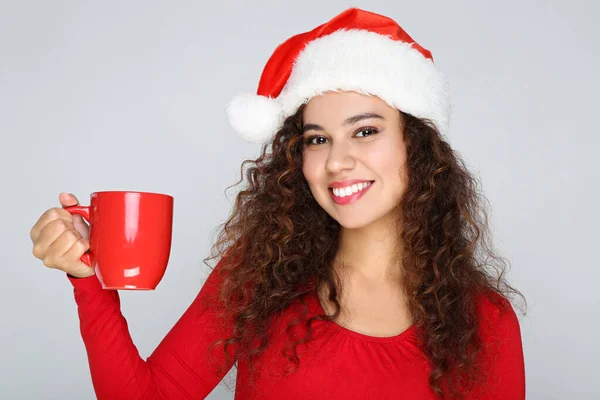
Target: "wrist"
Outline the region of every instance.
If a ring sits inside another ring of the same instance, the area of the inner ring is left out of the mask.
[[[93,271],[92,273],[81,275],[75,275],[68,273],[67,274],[68,277],[75,279],[83,279],[94,276],[95,274]]]

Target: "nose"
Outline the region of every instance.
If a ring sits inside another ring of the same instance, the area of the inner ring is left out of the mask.
[[[330,149],[325,167],[328,173],[333,174],[337,174],[345,170],[350,170],[354,168],[355,164],[355,159],[351,153],[351,146],[345,142],[339,141],[331,144]]]

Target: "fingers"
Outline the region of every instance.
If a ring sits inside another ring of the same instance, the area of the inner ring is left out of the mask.
[[[72,229],[63,232],[48,248],[43,259],[44,264],[48,267],[62,270],[66,272],[70,272],[81,268],[80,264],[84,264],[80,260],[81,256],[89,249],[89,241],[81,236],[76,230]]]
[[[65,266],[62,270],[76,277],[82,278],[88,276],[94,275],[95,273],[94,269],[83,263],[80,259],[85,252],[89,250],[90,246],[89,239],[81,238],[72,244],[70,249],[63,255],[61,260],[58,260]]]
[[[84,264],[80,259],[83,254],[88,250],[90,245],[88,240],[84,238],[74,229],[70,229],[63,232],[47,249],[43,254],[42,261],[46,267],[61,270],[75,276],[92,275],[94,270]]]
[[[89,228],[80,216],[74,216],[63,208],[57,207],[45,211],[31,229],[30,236],[33,243],[33,255],[42,261],[46,267],[61,270],[74,276],[81,277],[94,275],[94,270],[80,260],[81,256],[90,248],[89,237]],[[60,193],[59,198],[62,207],[74,206],[79,204],[76,197],[67,193]]]
[[[38,220],[31,229],[30,233],[30,237],[33,243],[37,244],[38,239],[43,230],[50,224],[55,221],[63,221],[71,225],[63,225],[64,229],[63,230],[67,229],[72,228],[72,224],[73,220],[72,215],[67,211],[61,208],[51,208],[43,213]],[[55,225],[54,229],[59,229],[60,225]],[[58,234],[62,233],[62,231],[57,231]],[[57,236],[53,238],[55,240]]]

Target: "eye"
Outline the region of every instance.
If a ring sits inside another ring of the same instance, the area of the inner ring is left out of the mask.
[[[304,144],[307,145],[316,145],[325,144],[327,140],[325,137],[321,136],[314,135],[312,136],[306,137],[304,140]]]
[[[356,132],[355,136],[358,137],[368,137],[372,135],[376,134],[379,132],[376,128],[372,127],[363,127],[365,128],[361,128],[357,131]]]

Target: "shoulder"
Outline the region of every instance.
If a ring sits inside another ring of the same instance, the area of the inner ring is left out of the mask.
[[[502,295],[496,292],[488,290],[484,292],[479,292],[476,296],[476,303],[479,331],[483,344],[498,341],[502,342],[511,339],[516,339],[520,340],[520,326],[518,317],[509,299]]]
[[[483,380],[476,387],[471,398],[500,399],[525,399],[525,373],[524,358],[519,321],[510,301],[504,296],[493,291],[479,294],[477,298],[477,303],[479,335],[481,345],[477,368]]]

